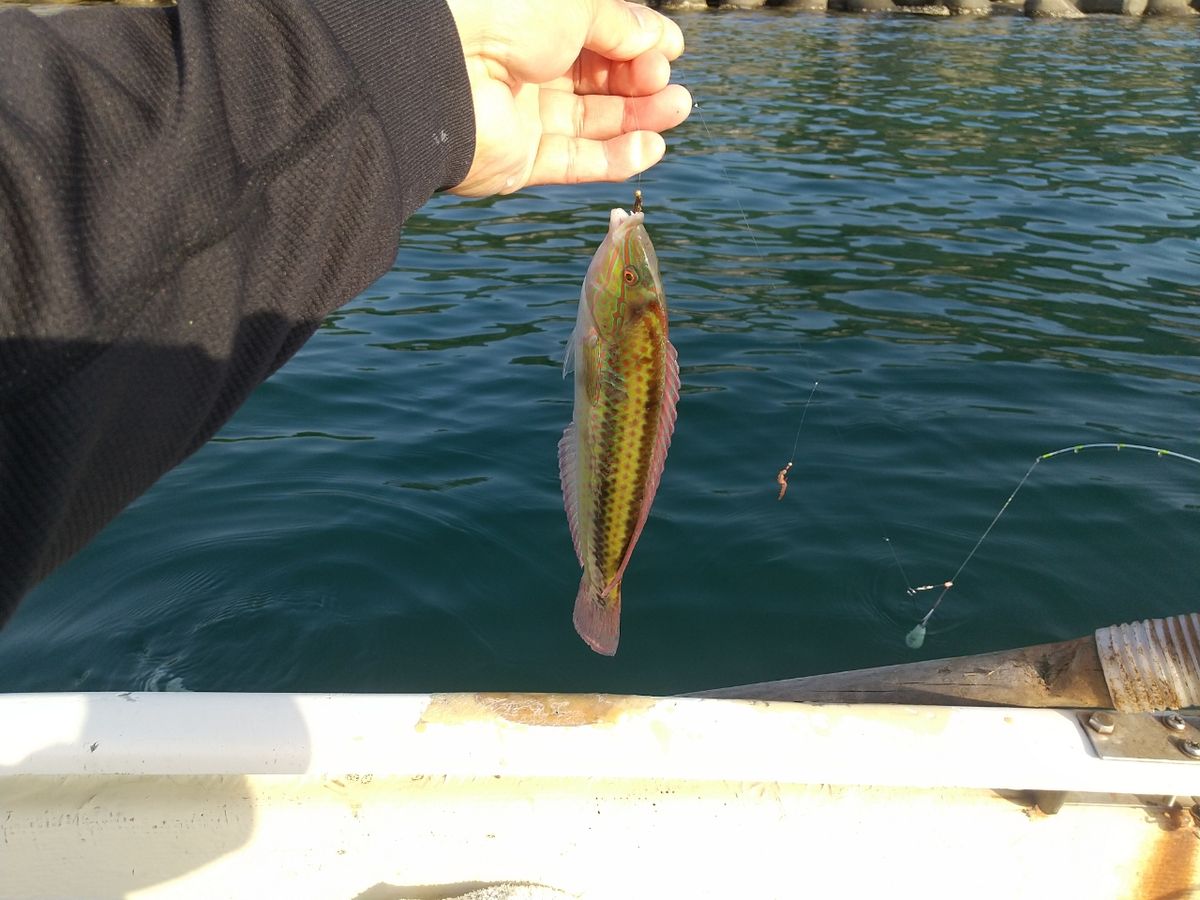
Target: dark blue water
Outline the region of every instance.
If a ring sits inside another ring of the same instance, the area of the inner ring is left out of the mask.
[[[1095,17],[1069,22],[696,13],[679,16],[690,45],[679,71],[704,110],[671,136],[669,158],[642,180],[686,386],[660,495],[626,577],[622,645],[615,660],[596,658],[572,632],[571,611],[578,575],[559,495],[555,447],[572,405],[559,365],[588,259],[605,232],[608,207],[631,203],[632,184],[540,189],[497,201],[436,200],[410,223],[394,270],[332,317],[295,360],[270,380],[213,442],[166,478],[29,598],[0,640],[0,687],[10,690],[125,689],[424,691],[474,688],[672,692],[1072,638],[1109,623],[1200,609],[1200,466],[1125,451],[1061,456],[1040,466],[957,581],[916,654],[902,640],[936,594],[912,598],[883,538],[889,536],[914,584],[950,578],[1038,453],[1085,441],[1129,441],[1200,454],[1200,32],[1196,25]],[[789,460],[804,402],[815,379],[822,383],[805,421],[786,499],[776,502],[775,472]]]

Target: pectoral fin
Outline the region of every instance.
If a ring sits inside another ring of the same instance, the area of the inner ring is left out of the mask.
[[[585,390],[590,403],[597,403],[600,396],[600,342],[598,334],[593,332],[584,343],[582,349],[582,360]]]

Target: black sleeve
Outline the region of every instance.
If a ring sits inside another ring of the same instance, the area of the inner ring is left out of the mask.
[[[163,473],[204,444],[259,383],[294,353],[330,311],[369,285],[394,261],[401,225],[435,190],[461,182],[474,154],[474,119],[462,52],[445,0],[180,0],[178,8],[81,7],[40,18],[22,9],[0,9],[0,625],[34,584],[78,549]]]

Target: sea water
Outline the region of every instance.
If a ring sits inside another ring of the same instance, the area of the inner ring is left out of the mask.
[[[1200,610],[1200,467],[1142,454],[1067,455],[1041,464],[945,598],[919,652],[903,640],[937,594],[905,587],[949,579],[1037,454],[1075,443],[1125,440],[1196,454],[1200,445],[1200,35],[1197,24],[1098,17],[1066,22],[776,13],[679,14],[689,49],[675,70],[703,111],[670,135],[668,159],[640,179],[669,301],[683,384],[678,423],[658,498],[625,578],[622,644],[615,660],[596,657],[572,632],[571,611],[579,575],[559,494],[555,444],[571,415],[572,389],[559,367],[588,259],[604,235],[610,206],[629,206],[636,183],[531,189],[501,200],[435,199],[408,223],[394,269],[336,313],[207,446],[165,478],[28,598],[0,639],[0,690],[256,690],[279,691],[587,690],[669,693],[1073,638],[1114,622]],[[789,460],[803,404],[818,379],[782,502],[774,476]]]

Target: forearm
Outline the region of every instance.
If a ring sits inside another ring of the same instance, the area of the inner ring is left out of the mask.
[[[453,23],[439,0],[406,3],[182,2],[177,10],[86,8],[39,20],[22,11],[0,11],[0,523],[0,623],[32,584],[77,549],[166,470],[203,444],[263,378],[290,357],[329,312],[372,282],[394,259],[401,223],[436,189],[457,184],[471,164],[474,134],[470,98]]]

